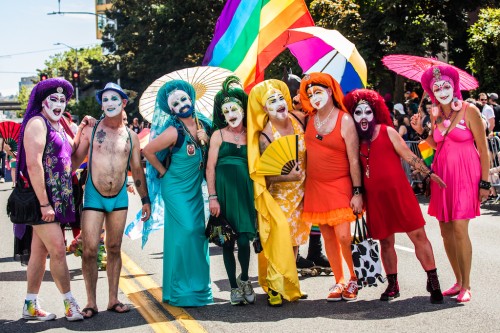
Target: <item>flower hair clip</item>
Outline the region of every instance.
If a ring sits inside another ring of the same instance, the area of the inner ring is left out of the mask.
[[[434,67],[433,70],[433,76],[436,81],[439,81],[441,79],[441,75],[440,70],[438,67]]]

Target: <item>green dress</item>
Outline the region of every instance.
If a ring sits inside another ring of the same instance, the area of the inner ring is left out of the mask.
[[[199,168],[202,159],[200,148],[195,148],[193,157],[187,154],[189,136],[186,135],[182,147],[172,155],[171,164],[161,183],[161,191],[165,207],[163,269],[163,289],[162,300],[174,306],[187,307],[203,306],[213,302],[212,297],[209,263],[208,241],[204,233],[205,226],[204,205],[202,190],[203,173],[204,169]]]
[[[249,175],[247,153],[247,145],[240,145],[240,148],[234,143],[223,141],[220,147],[216,169],[216,191],[221,209],[221,213],[223,214],[234,229],[239,233],[249,233],[249,239],[254,238],[256,231],[255,227],[256,221],[256,214],[254,202],[253,185]]]

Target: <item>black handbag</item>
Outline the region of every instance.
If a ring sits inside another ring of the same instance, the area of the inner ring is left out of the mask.
[[[19,177],[16,183],[16,185],[8,199],[7,204],[7,213],[12,223],[19,224],[28,224],[40,222],[42,216],[39,202],[32,186],[26,181]]]
[[[208,221],[205,231],[205,235],[210,242],[216,245],[221,247],[225,247],[232,246],[238,237],[238,233],[233,229],[225,217],[220,213],[218,217],[211,215]]]
[[[258,254],[263,251],[262,243],[261,242],[259,233],[257,230],[255,238],[252,244],[254,248],[255,253]]]

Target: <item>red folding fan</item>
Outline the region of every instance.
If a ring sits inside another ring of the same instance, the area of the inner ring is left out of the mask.
[[[13,151],[17,151],[17,142],[19,135],[21,127],[21,124],[11,121],[2,121],[4,122],[0,122],[0,133],[1,137],[5,140],[5,143],[9,144],[9,145]]]

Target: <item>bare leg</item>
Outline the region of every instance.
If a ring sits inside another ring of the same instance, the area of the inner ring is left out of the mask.
[[[455,240],[455,251],[460,273],[461,279],[461,285],[463,289],[470,289],[470,277],[472,258],[472,246],[468,232],[469,220],[458,220],[452,222],[453,232]]]
[[[83,244],[82,268],[87,294],[87,304],[84,308],[92,308],[97,310],[96,297],[96,288],[98,275],[97,268],[97,255],[99,240],[104,218],[104,213],[91,210],[85,210],[82,215],[81,224],[81,236]],[[84,314],[87,315],[89,311]]]
[[[415,251],[417,258],[420,262],[424,270],[427,271],[437,268],[436,267],[432,247],[432,246],[426,235],[424,227],[418,229],[408,233],[407,234],[410,239],[413,243],[415,247]]]
[[[384,239],[380,240],[381,250],[381,257],[385,272],[388,275],[397,273],[397,255],[394,246],[395,242],[395,238],[394,234],[393,234]]]
[[[126,219],[127,214],[127,210],[121,210],[119,211],[115,211],[107,214],[105,223],[106,227],[106,236],[107,266],[106,270],[108,278],[109,292],[109,299],[108,308],[110,308],[119,302],[118,297],[118,291],[119,279],[122,265],[121,252],[121,246]],[[128,306],[116,308],[116,311],[120,312],[129,311]]]
[[[336,235],[335,229],[333,226],[325,225],[320,225],[321,234],[324,236],[326,254],[333,272],[337,284],[345,284],[345,279],[342,264],[342,260],[341,247],[338,239]]]
[[[349,269],[350,275],[350,280],[357,279],[354,268],[352,257],[351,244],[352,240],[351,233],[350,222],[344,222],[334,227],[336,236],[341,246],[342,254],[345,261]]]
[[[293,246],[294,256],[294,258],[297,258],[298,254],[299,246]]]
[[[39,239],[43,244],[50,255],[50,270],[57,287],[62,294],[64,294],[70,291],[70,278],[66,258],[66,250],[59,223],[48,223],[46,224],[33,226],[33,233],[36,234]]]
[[[448,223],[440,222],[441,236],[442,236],[446,253],[456,278],[456,283],[462,287],[462,277],[456,251],[456,245],[454,231],[453,223]]]
[[[27,269],[27,293],[34,294],[38,294],[39,292],[45,271],[46,265],[46,260],[48,253],[47,249],[43,244],[41,240],[35,232],[33,232],[31,248],[31,253],[30,258]]]

